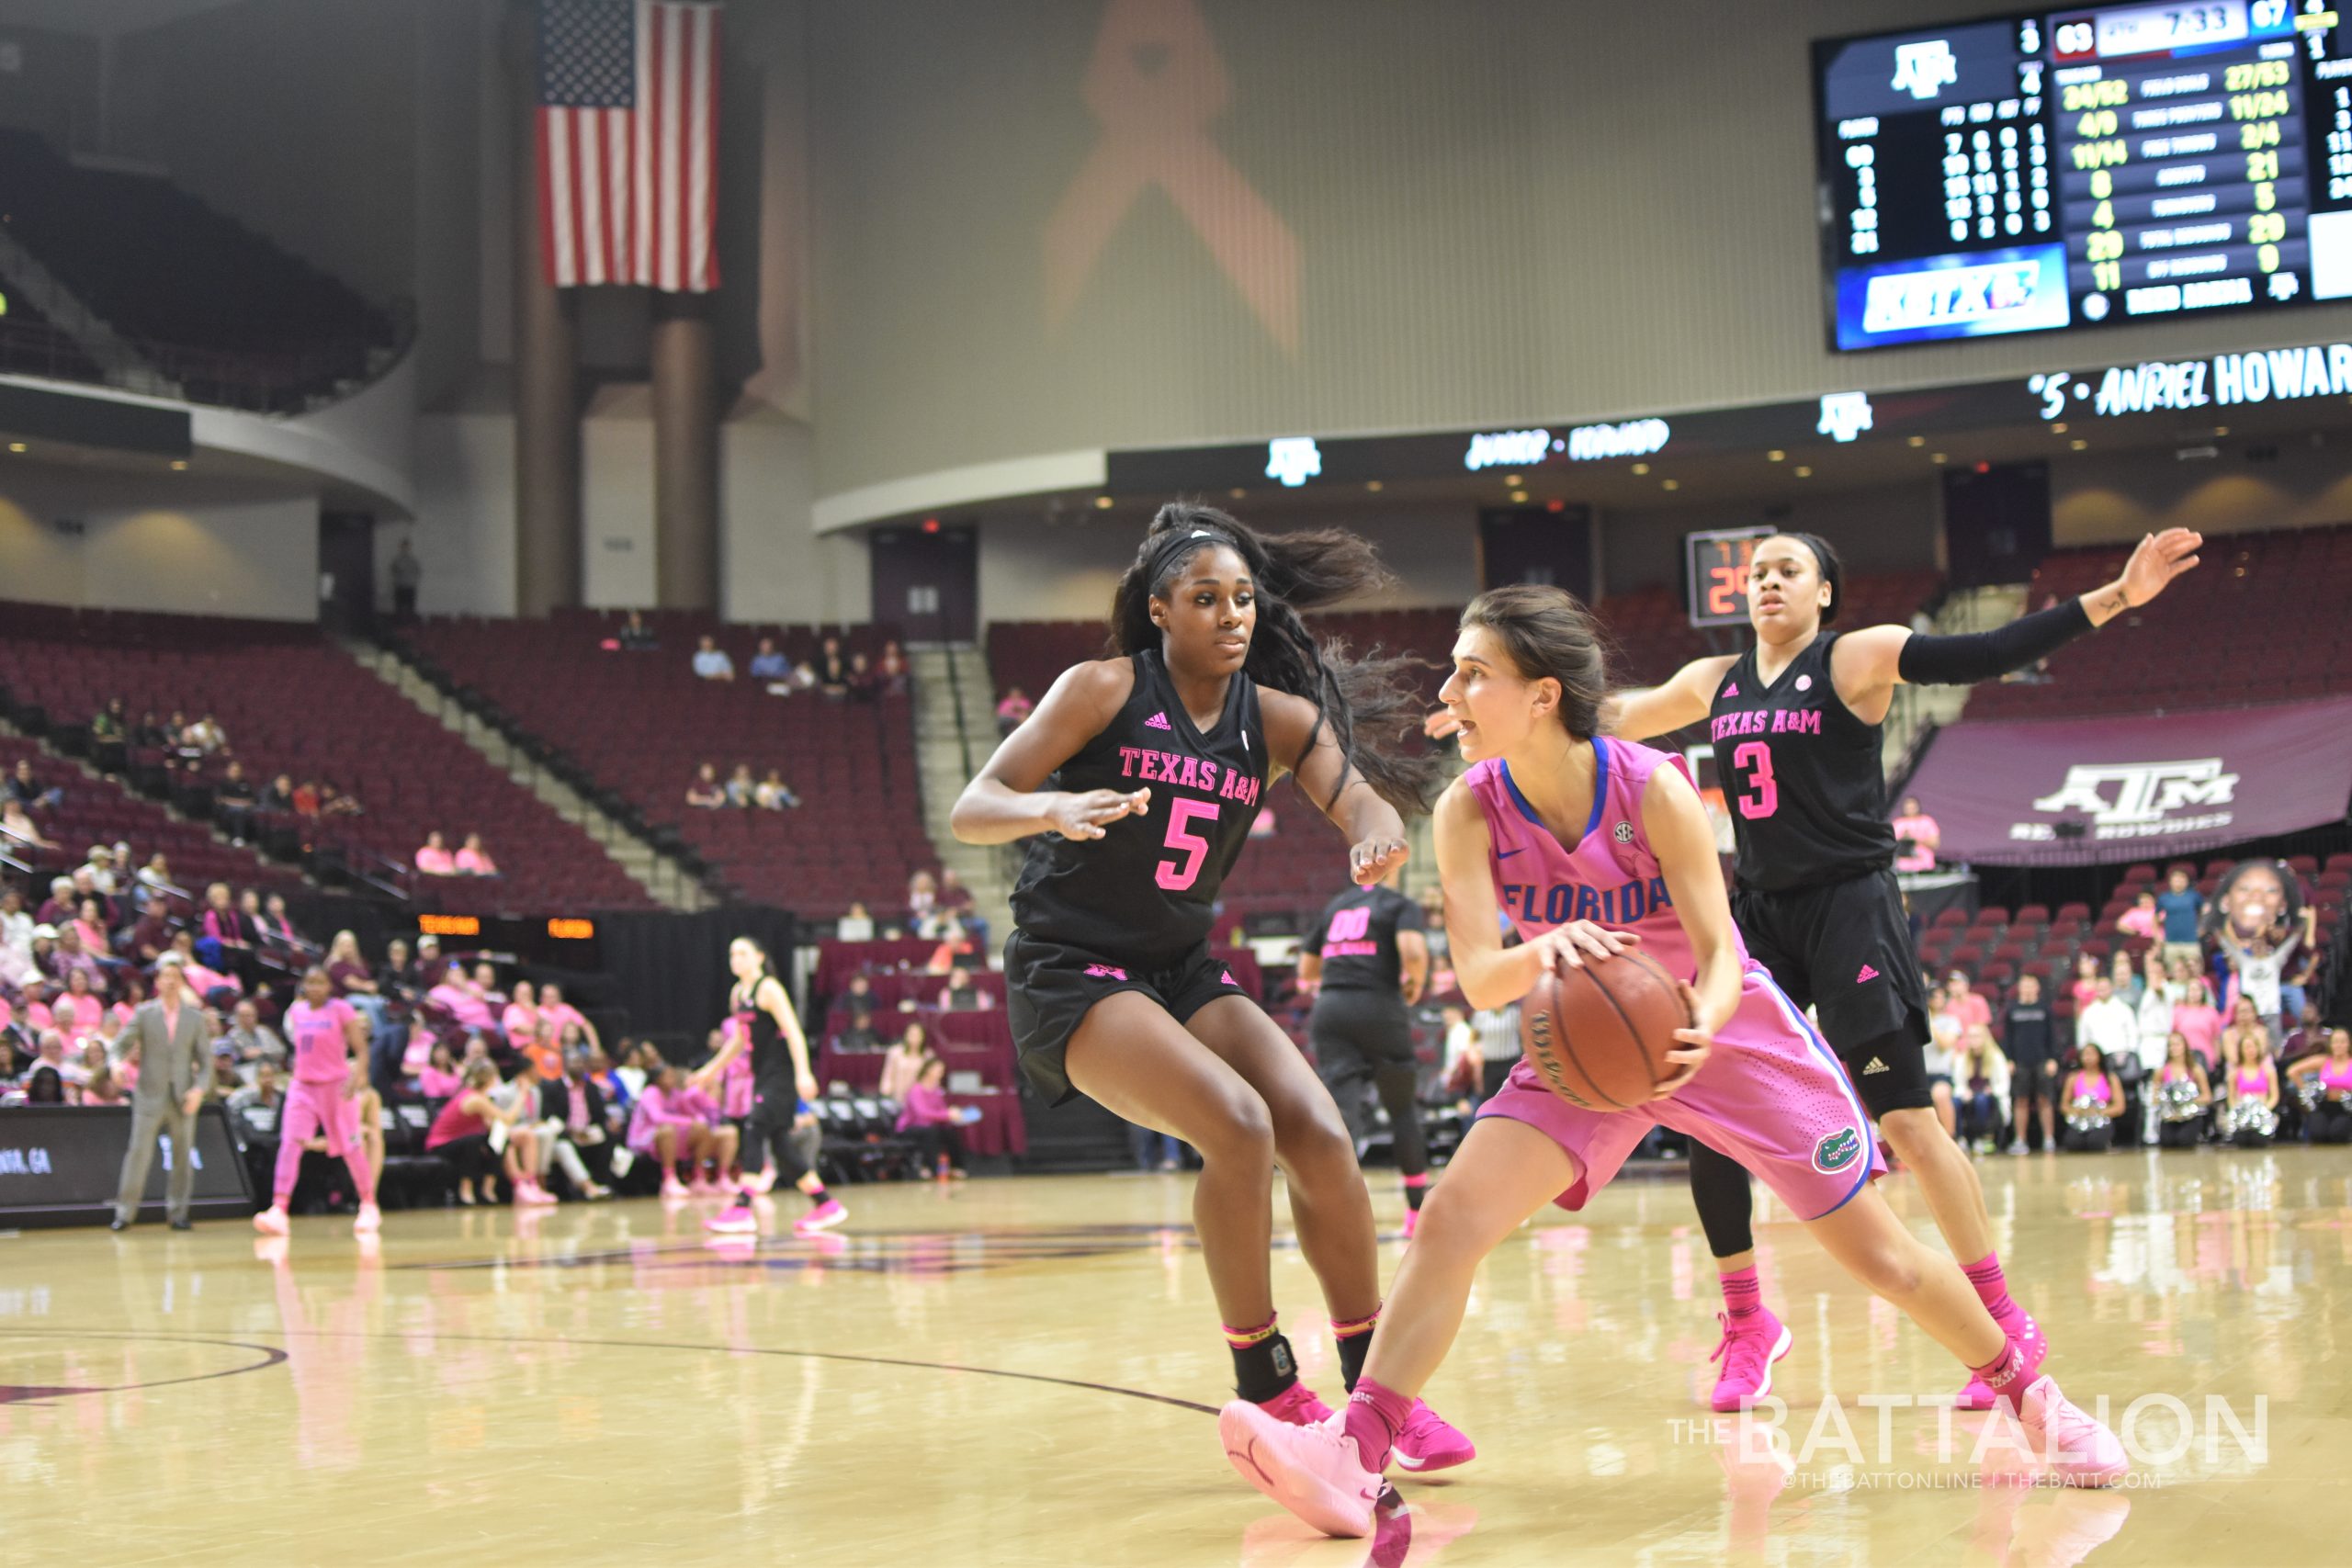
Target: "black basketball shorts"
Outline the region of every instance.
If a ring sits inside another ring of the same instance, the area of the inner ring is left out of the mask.
[[[1740,890],[1732,899],[1736,921],[1750,952],[1799,1009],[1815,1008],[1822,1032],[1842,1060],[1860,1097],[1874,1118],[1892,1111],[1928,1107],[1932,1101],[1924,1065],[1924,1046],[1928,1038],[1924,982],[1918,969],[1899,889],[1891,872],[1881,871],[1838,883],[1772,892]]]
[[[1032,938],[1017,930],[1007,939],[1004,954],[1008,1016],[1023,1073],[1035,1092],[1057,1106],[1079,1095],[1068,1078],[1065,1061],[1068,1045],[1090,1010],[1106,998],[1126,990],[1143,993],[1157,1001],[1180,1025],[1221,995],[1248,995],[1204,941],[1170,964],[1155,968],[1069,945]]]
[[[1368,1067],[1411,1066],[1414,1060],[1410,1023],[1399,992],[1351,988],[1324,991],[1317,998],[1309,1021],[1309,1040],[1318,1064],[1326,1075],[1361,1064]]]

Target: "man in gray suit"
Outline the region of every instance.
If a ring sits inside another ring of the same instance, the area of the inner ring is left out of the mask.
[[[133,1100],[133,1123],[110,1228],[119,1232],[136,1221],[159,1131],[172,1138],[167,1204],[170,1226],[177,1231],[193,1228],[189,1214],[193,1191],[196,1114],[215,1082],[207,1021],[199,1004],[188,991],[176,954],[166,954],[157,969],[155,998],[138,1008],[129,1031],[130,1045],[127,1055],[139,1061],[140,1072]]]

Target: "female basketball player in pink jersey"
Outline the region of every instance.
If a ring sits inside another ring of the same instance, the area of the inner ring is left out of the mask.
[[[1311,1427],[1286,1427],[1242,1401],[1227,1405],[1219,1424],[1229,1457],[1245,1479],[1329,1534],[1368,1534],[1393,1438],[1456,1336],[1478,1263],[1547,1201],[1580,1209],[1657,1122],[1725,1151],[1767,1181],[1847,1271],[1909,1315],[2012,1405],[2029,1438],[2068,1482],[2103,1485],[2123,1473],[2121,1445],[2039,1372],[2041,1346],[2012,1343],[1952,1261],[1915,1239],[1869,1182],[1881,1166],[1866,1116],[1828,1048],[1746,951],[1733,924],[1708,821],[1690,778],[1658,751],[1597,735],[1608,685],[1590,617],[1567,593],[1524,585],[1484,593],[1465,611],[1444,696],[1473,768],[1444,793],[1435,813],[1437,847],[1458,982],[1472,1004],[1497,1008],[1527,994],[1548,966],[1601,965],[1633,943],[1683,980],[1694,1020],[1668,1061],[1679,1069],[1646,1108],[1609,1113],[1579,1109],[1552,1092],[1523,1062],[1487,1104],[1428,1202],[1343,1418]],[[1498,944],[1498,908],[1532,939],[1515,951]]]
[[[2009,1296],[1974,1167],[1937,1119],[1922,1053],[1929,1033],[1922,979],[1892,867],[1895,848],[1884,792],[1882,727],[1897,683],[1972,683],[2030,666],[2070,641],[2152,600],[2198,562],[2199,534],[2178,528],[2143,538],[2115,581],[1984,634],[1928,636],[1894,624],[1836,631],[1843,570],[1833,547],[1815,535],[1776,535],[1757,543],[1747,584],[1756,644],[1747,654],[1695,660],[1657,689],[1622,694],[1607,728],[1635,741],[1709,720],[1730,802],[1737,852],[1735,918],[1756,959],[1801,1009],[1809,1004],[1894,1153],[1917,1177],[1939,1230],[1984,1301],[2015,1339],[2038,1340],[2040,1327]],[[1719,1270],[1725,1305],[1714,1408],[1730,1409],[1770,1388],[1771,1363],[1788,1348],[1777,1317],[1762,1304],[1756,1273],[1747,1173],[1703,1143],[1690,1150],[1691,1192]],[[1993,1393],[1973,1380],[1957,1397],[1962,1408],[1989,1408]]]
[[[380,1229],[374,1174],[360,1138],[358,1092],[365,1086],[366,1058],[349,1050],[349,1032],[356,1013],[346,1002],[332,998],[332,982],[323,968],[313,966],[303,976],[301,997],[285,1013],[282,1029],[293,1046],[293,1076],[280,1116],[272,1205],[253,1217],[256,1230],[281,1236],[289,1231],[288,1206],[298,1179],[305,1145],[311,1137],[323,1135],[329,1156],[345,1159],[361,1203],[353,1228],[362,1235]]]
[[[1380,1307],[1374,1214],[1346,1125],[1314,1070],[1208,947],[1218,888],[1246,843],[1264,788],[1283,768],[1349,838],[1351,877],[1374,884],[1406,855],[1401,808],[1421,809],[1437,784],[1437,759],[1398,748],[1413,704],[1393,662],[1343,661],[1322,651],[1297,612],[1373,588],[1384,576],[1368,545],[1339,530],[1262,536],[1215,509],[1173,502],[1161,509],[1114,597],[1114,657],[1071,667],[1005,741],[955,806],[953,829],[967,843],[1029,842],[1006,952],[1010,1016],[1029,1082],[1055,1104],[1083,1092],[1127,1121],[1182,1138],[1203,1155],[1193,1213],[1242,1397],[1281,1420],[1325,1417],[1276,1325],[1270,1265],[1273,1168],[1283,1168],[1301,1251],[1321,1285],[1350,1385]],[[1469,1445],[1422,1406],[1404,1441],[1409,1467],[1432,1469],[1470,1458]]]

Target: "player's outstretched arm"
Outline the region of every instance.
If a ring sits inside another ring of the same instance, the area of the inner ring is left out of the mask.
[[[1077,664],[1063,673],[1023,722],[1008,736],[957,800],[951,813],[950,829],[961,842],[994,845],[1052,830],[1072,839],[1100,839],[1110,822],[1147,810],[1150,791],[1094,791],[1079,794],[1043,790],[1045,781],[1112,722],[1133,689],[1133,666],[1124,659]]]
[[[1373,788],[1340,745],[1338,737],[1313,703],[1293,694],[1261,686],[1261,705],[1268,745],[1276,758],[1297,757],[1292,771],[1303,791],[1349,839],[1351,876],[1361,886],[1374,883],[1407,858],[1408,849],[1401,813]]]
[[[1672,732],[1707,718],[1714,694],[1736,660],[1735,656],[1713,656],[1690,661],[1660,686],[1613,693],[1604,705],[1601,717],[1602,730],[1628,740],[1645,740]]]
[[[1833,651],[1833,670],[1840,695],[1851,705],[1866,693],[1897,684],[1971,684],[2029,668],[2078,637],[2154,600],[2177,579],[2199,565],[2202,536],[2192,530],[2175,528],[2142,538],[2119,578],[2067,603],[2025,615],[1988,632],[1953,636],[1917,634],[1901,626],[1874,626],[1840,637]]]

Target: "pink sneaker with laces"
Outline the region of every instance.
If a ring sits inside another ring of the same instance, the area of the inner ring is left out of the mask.
[[[2033,1450],[2070,1486],[2097,1487],[2112,1485],[2129,1472],[2128,1458],[2118,1438],[2102,1424],[2067,1401],[2052,1377],[2044,1375],[2030,1382],[2019,1401],[2019,1422]]]
[[[684,1183],[673,1177],[665,1179],[661,1189],[661,1196],[665,1199],[683,1199],[690,1196],[690,1190]]]
[[[1476,1450],[1468,1438],[1442,1418],[1424,1402],[1417,1399],[1392,1446],[1392,1462],[1410,1473],[1428,1473],[1458,1466],[1475,1458]]]
[[[848,1216],[848,1210],[836,1200],[828,1199],[825,1202],[809,1211],[794,1223],[795,1235],[813,1235],[842,1224]]]
[[[1710,1359],[1724,1363],[1712,1395],[1712,1408],[1719,1412],[1734,1412],[1770,1393],[1773,1364],[1787,1355],[1792,1346],[1792,1335],[1768,1308],[1758,1306],[1753,1323],[1736,1327],[1727,1313],[1717,1314],[1724,1334]]]
[[[715,1234],[729,1235],[756,1234],[758,1227],[756,1215],[752,1209],[738,1201],[705,1222],[706,1229]]]
[[[1258,1404],[1238,1400],[1227,1404],[1219,1415],[1219,1433],[1229,1461],[1245,1481],[1311,1526],[1334,1537],[1363,1538],[1372,1533],[1383,1483],[1379,1475],[1364,1468],[1355,1440],[1332,1424],[1290,1425]]]
[[[1290,1425],[1304,1426],[1324,1422],[1330,1418],[1332,1412],[1303,1382],[1297,1382],[1283,1393],[1256,1405],[1275,1420]]]
[[[382,1221],[379,1208],[374,1201],[360,1204],[354,1222],[354,1234],[363,1235],[380,1231]]]
[[[253,1217],[253,1224],[256,1231],[268,1235],[284,1236],[289,1234],[290,1227],[287,1213],[282,1209],[273,1206],[256,1213]]]

